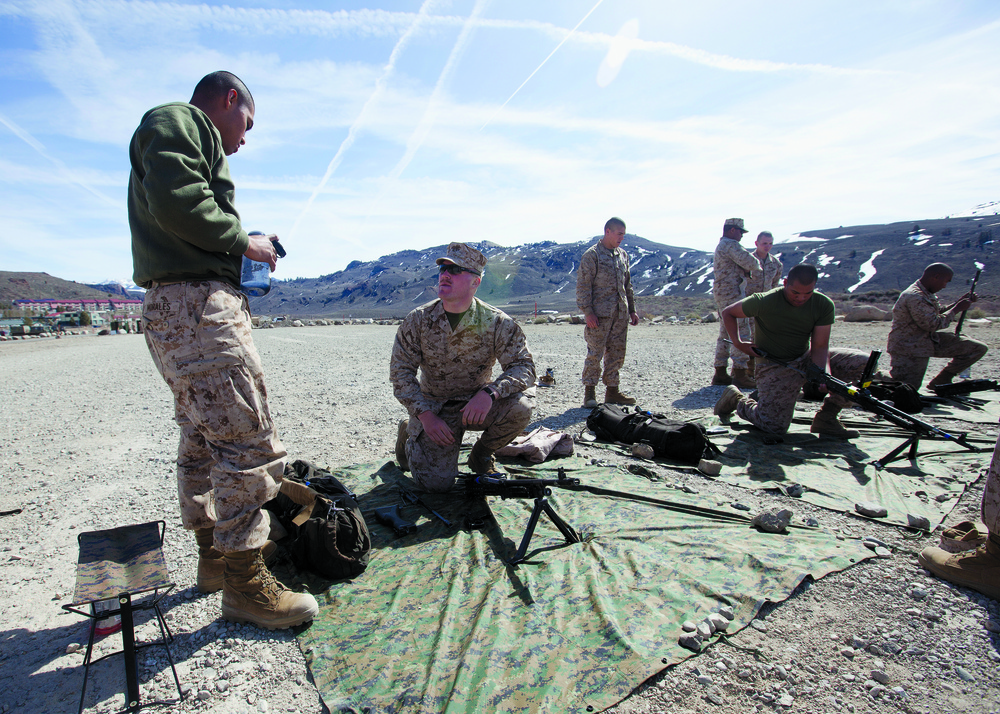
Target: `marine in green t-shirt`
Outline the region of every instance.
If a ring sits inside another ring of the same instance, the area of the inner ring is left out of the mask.
[[[835,315],[833,300],[815,291],[818,273],[814,265],[800,264],[790,270],[782,288],[752,295],[725,308],[722,313],[722,320],[734,347],[748,354],[763,354],[770,358],[761,360],[756,366],[757,400],[746,397],[735,387],[729,386],[715,405],[714,414],[725,417],[734,412],[767,433],[784,434],[791,423],[797,397],[804,382],[807,365],[810,361],[822,370],[844,381],[850,382],[859,377],[867,360],[865,353],[855,350],[829,350],[829,339]],[[827,395],[810,428],[812,433],[843,438],[856,438],[859,433],[844,426],[836,417],[850,401],[836,395]],[[737,318],[755,317],[756,335],[753,344],[740,339]]]
[[[803,264],[792,268],[783,283],[783,287],[752,295],[726,308],[721,316],[734,346],[748,354],[755,354],[752,348],[756,346],[777,360],[786,361],[794,360],[809,352],[816,365],[827,371],[830,328],[834,322],[835,310],[833,300],[815,290],[817,276],[814,266]],[[742,341],[736,328],[736,319],[753,316],[756,323],[756,343]]]
[[[821,293],[813,291],[803,305],[793,305],[786,295],[787,287],[780,287],[769,291],[752,295],[741,301],[742,310],[746,316],[755,318],[756,332],[755,345],[778,360],[787,361],[799,357],[809,350],[809,343],[815,327],[832,325],[835,317],[834,301]]]

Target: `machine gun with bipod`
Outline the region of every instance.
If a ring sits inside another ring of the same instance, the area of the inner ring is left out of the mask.
[[[891,451],[885,456],[872,462],[875,467],[880,470],[887,464],[901,457],[902,452],[908,448],[908,458],[915,459],[917,455],[918,443],[921,438],[951,441],[974,453],[978,453],[988,450],[968,443],[966,432],[953,435],[923,420],[873,396],[868,389],[882,351],[874,350],[871,354],[858,386],[849,384],[830,375],[811,362],[808,366],[805,374],[810,381],[825,385],[828,391],[848,399],[867,411],[871,412],[913,433],[901,445]]]
[[[558,479],[509,479],[501,474],[493,474],[477,476],[460,476],[465,482],[467,498],[483,499],[487,496],[498,496],[503,499],[534,499],[534,506],[518,549],[507,564],[514,565],[523,562],[533,533],[541,514],[545,513],[562,534],[568,543],[582,542],[579,534],[558,515],[548,500],[552,487],[568,488],[580,486],[580,479],[566,477],[564,468],[560,467],[557,472]]]
[[[953,435],[923,420],[873,396],[868,389],[881,354],[879,350],[872,351],[858,385],[849,384],[834,377],[810,362],[804,372],[783,361],[774,358],[756,346],[753,350],[761,357],[802,374],[810,381],[826,386],[828,391],[850,400],[861,407],[912,433],[902,444],[881,458],[871,462],[879,471],[887,464],[901,457],[902,452],[908,449],[908,458],[915,460],[920,439],[951,441],[974,453],[979,453],[989,450],[969,443],[967,432]]]

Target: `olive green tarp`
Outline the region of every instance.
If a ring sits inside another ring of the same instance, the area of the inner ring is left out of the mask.
[[[677,644],[683,620],[699,621],[725,603],[736,612],[729,633],[746,626],[764,602],[784,600],[807,575],[817,579],[872,556],[858,541],[839,540],[825,531],[794,526],[782,535],[759,533],[739,511],[705,509],[703,500],[615,469],[592,466],[577,456],[534,468],[507,467],[508,471],[541,478],[556,478],[556,465],[583,482],[582,490],[552,489],[551,505],[584,539],[569,545],[545,515],[538,523],[525,564],[504,565],[521,541],[534,501],[488,498],[494,520],[479,532],[461,528],[468,504],[458,493],[423,496],[429,505],[456,524],[449,529],[417,505],[404,506],[404,516],[419,523],[418,532],[398,539],[370,515],[375,507],[400,503],[397,483],[406,479],[393,464],[352,466],[333,473],[357,493],[372,532],[373,554],[366,572],[352,581],[310,583],[321,605],[318,617],[298,638],[322,698],[330,710],[442,712],[600,711],[621,700],[645,679],[692,654]]]

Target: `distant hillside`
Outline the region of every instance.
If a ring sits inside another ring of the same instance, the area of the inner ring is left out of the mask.
[[[117,295],[121,293],[96,288],[83,284],[54,277],[46,273],[0,271],[0,303],[10,303],[17,299],[62,299],[85,298],[105,298],[111,295]]]
[[[1000,217],[994,215],[972,216],[804,231],[792,240],[775,245],[773,251],[788,268],[802,261],[820,267],[820,289],[845,304],[856,300],[890,306],[898,292],[914,281],[928,263],[941,261],[952,265],[957,277],[942,296],[946,301],[966,290],[978,264],[986,268],[977,289],[985,306],[996,303],[1000,287],[1000,269],[991,259],[1000,239]],[[406,250],[371,261],[353,261],[342,270],[318,277],[275,282],[269,295],[249,301],[254,314],[299,317],[399,317],[435,297],[437,273],[436,258],[445,252],[444,244],[420,250]],[[507,247],[488,242],[472,243],[490,259],[478,296],[512,314],[523,315],[538,310],[575,311],[576,272],[583,252],[598,241],[597,236],[574,243],[560,244],[550,241]],[[642,310],[657,314],[689,314],[706,311],[711,305],[712,253],[675,247],[628,234],[623,245],[630,255],[633,285]],[[27,297],[90,297],[129,293],[116,283],[96,289],[39,273],[0,273],[0,302]],[[753,234],[746,234],[743,245],[753,248]]]
[[[958,272],[945,297],[962,292],[978,264],[987,266],[976,292],[987,299],[1000,293],[1000,271],[988,269],[995,248],[994,233],[1000,240],[1000,218],[968,217],[806,231],[793,240],[775,245],[773,251],[788,268],[803,261],[816,264],[821,270],[820,289],[829,294],[858,298],[876,292],[881,303],[893,303],[895,292],[913,283],[928,263],[939,261],[948,263]],[[435,296],[437,269],[433,261],[445,251],[443,246],[404,251],[367,262],[354,261],[341,271],[317,278],[276,281],[269,295],[251,300],[252,311],[260,314],[323,317],[399,317]],[[576,270],[583,252],[597,241],[596,237],[571,244],[543,242],[507,248],[490,243],[472,243],[490,259],[479,297],[513,314],[533,312],[536,302],[539,310],[575,311]],[[698,309],[710,304],[712,281],[712,253],[659,244],[628,233],[623,244],[630,256],[633,287],[640,302],[653,312]],[[743,243],[752,248],[754,238],[748,233]]]
[[[256,313],[325,316],[401,316],[436,296],[437,273],[436,258],[444,254],[446,246],[441,244],[421,251],[407,250],[368,262],[354,261],[341,271],[316,278],[275,282],[269,295],[251,300],[252,308]],[[576,271],[583,252],[597,241],[597,237],[571,244],[559,244],[549,241],[506,248],[489,242],[470,243],[485,254],[490,261],[477,296],[509,312],[523,314],[538,309],[575,310]],[[632,264],[633,285],[637,294],[648,295],[673,291],[703,294],[711,279],[711,255],[705,252],[662,245],[628,234],[626,241]]]

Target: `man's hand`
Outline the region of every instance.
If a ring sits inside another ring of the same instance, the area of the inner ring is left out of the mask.
[[[639,319],[638,314],[633,312],[629,314],[629,320],[631,325],[634,326],[638,325]]]
[[[968,310],[971,305],[978,300],[978,296],[971,292],[962,296],[962,297],[954,306],[950,311],[952,313],[960,313]]]
[[[467,403],[461,410],[463,417],[463,425],[468,426],[478,426],[483,423],[489,411],[493,404],[492,398],[484,391],[480,390]]]
[[[597,328],[599,324],[599,320],[595,314],[588,314],[585,319],[587,327],[593,329]]]
[[[248,247],[244,254],[248,259],[259,262],[264,262],[269,264],[271,271],[276,270],[277,258],[277,254],[273,246],[273,241],[279,240],[277,234],[269,234],[267,235],[249,235],[250,242]]]
[[[433,412],[427,411],[419,413],[418,417],[422,425],[425,432],[432,441],[441,446],[447,446],[454,443],[455,439],[454,435],[445,422]]]

